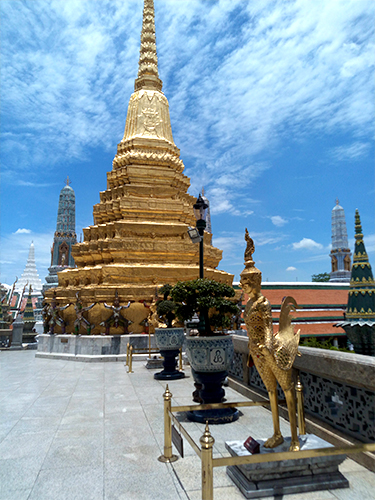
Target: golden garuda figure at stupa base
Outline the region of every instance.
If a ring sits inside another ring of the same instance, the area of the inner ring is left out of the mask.
[[[297,451],[301,448],[298,440],[294,383],[292,379],[292,368],[295,358],[298,353],[299,337],[299,331],[295,334],[291,322],[290,311],[298,308],[295,300],[291,297],[284,298],[281,308],[279,324],[279,332],[275,335],[273,334],[271,306],[267,299],[261,294],[261,272],[255,266],[252,257],[254,250],[254,244],[246,228],[245,238],[247,245],[245,253],[245,268],[241,275],[241,288],[249,297],[244,313],[244,320],[246,324],[249,340],[249,367],[251,357],[265,385],[269,395],[273,421],[274,435],[266,441],[264,447],[273,448],[281,444],[284,440],[280,431],[277,390],[278,381],[285,395],[289,416],[291,432],[291,442],[290,451]]]

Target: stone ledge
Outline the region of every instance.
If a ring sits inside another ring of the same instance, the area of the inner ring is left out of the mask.
[[[47,355],[47,357],[56,359],[57,356],[63,356],[59,359],[88,361],[93,360],[99,361],[118,360],[126,359],[127,346],[128,342],[136,352],[137,349],[148,355],[148,346],[149,340],[148,335],[138,334],[119,335],[115,336],[107,335],[84,335],[58,334],[54,335],[46,334],[42,334],[37,337],[38,343],[38,348],[37,357],[42,357],[42,355]],[[154,336],[151,336],[151,349],[155,349],[155,341]]]
[[[374,357],[337,351],[306,347],[300,346],[301,357],[295,359],[294,367],[302,371],[306,371],[317,374],[321,377],[328,377],[333,380],[344,381],[346,384],[364,388],[368,390],[375,391],[375,359]]]
[[[37,352],[35,356],[37,358],[57,359],[74,361],[87,362],[126,362],[126,355],[79,355],[59,353],[53,353]]]
[[[357,387],[365,388],[366,390],[375,391],[375,359],[374,357],[337,351],[299,346],[302,357],[296,357],[293,367],[299,370],[316,374],[323,378],[325,377]],[[234,351],[243,354],[248,354],[248,338],[236,335],[233,335]]]

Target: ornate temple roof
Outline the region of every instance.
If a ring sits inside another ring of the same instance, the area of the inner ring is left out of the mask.
[[[341,249],[349,249],[347,230],[346,226],[345,213],[343,207],[339,205],[339,201],[337,198],[336,204],[332,211],[332,250]]]
[[[205,195],[204,187],[202,187],[202,198],[204,202],[208,205],[207,211],[206,222],[206,231],[210,233],[211,234],[213,234],[212,231],[211,217],[210,210],[210,203],[208,199]]]
[[[346,316],[348,320],[375,320],[375,285],[371,265],[370,265],[363,238],[362,228],[358,208],[355,214],[355,245],[353,262],[351,275],[349,296]]]
[[[23,319],[24,323],[28,322],[33,323],[33,327],[35,323],[34,308],[33,310],[32,295],[32,288],[30,285],[26,304],[25,308],[23,312]]]
[[[56,233],[64,234],[68,234],[70,233],[75,235],[75,195],[74,191],[71,187],[69,177],[68,177],[66,181],[66,186],[61,190],[59,200],[57,220]]]
[[[75,229],[75,195],[74,191],[71,187],[69,177],[67,177],[66,184],[60,192],[56,228],[53,244],[51,251],[51,265],[49,268],[49,273],[46,277],[46,282],[43,286],[43,292],[51,288],[58,286],[58,277],[57,273],[66,268],[75,268],[74,258],[72,256],[72,247],[77,241]]]
[[[275,335],[279,330],[279,321],[281,305],[284,297],[291,295],[296,301],[298,305],[297,310],[293,312],[293,323],[296,331],[300,330],[301,337],[331,337],[344,336],[346,332],[338,330],[335,326],[337,322],[342,321],[348,298],[349,283],[307,282],[290,283],[274,282],[262,282],[262,294],[269,300],[272,309],[273,327]],[[243,294],[242,304],[244,309],[248,299],[248,294]],[[233,288],[238,289],[239,285],[235,284]]]
[[[33,242],[31,242],[27,262],[23,273],[20,279],[17,283],[15,289],[18,292],[22,292],[25,286],[32,286],[33,295],[40,294],[42,289],[42,283],[39,277],[36,266],[35,257],[35,248]]]
[[[337,198],[335,207],[333,208],[331,217],[332,223],[332,249],[330,253],[332,269],[329,281],[332,282],[349,282],[351,273],[350,271],[351,265],[351,253],[349,248],[348,239],[344,209],[339,205],[339,201]]]

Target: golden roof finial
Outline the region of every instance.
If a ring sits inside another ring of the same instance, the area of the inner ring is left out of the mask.
[[[155,25],[154,4],[154,0],[144,0],[143,21],[141,36],[141,42],[139,64],[138,77],[135,83],[135,90],[142,88],[150,88],[158,90],[161,90],[162,84],[158,74],[158,63],[156,46]]]
[[[242,272],[240,276],[242,285],[243,285],[247,282],[258,281],[260,286],[261,280],[261,271],[255,267],[255,263],[252,256],[255,251],[255,246],[253,240],[250,236],[248,231],[246,227],[245,232],[245,240],[247,245],[244,256],[245,262],[245,268]]]

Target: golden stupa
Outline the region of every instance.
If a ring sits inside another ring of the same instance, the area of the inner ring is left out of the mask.
[[[196,221],[193,212],[194,198],[186,193],[191,182],[183,173],[184,167],[179,151],[174,142],[171,127],[168,101],[162,91],[162,82],[159,78],[156,45],[153,0],[145,0],[144,4],[138,77],[135,81],[135,91],[130,97],[124,135],[117,148],[111,171],[107,173],[107,189],[100,193],[100,202],[93,207],[94,225],[83,229],[84,241],[73,246],[72,252],[77,268],[64,270],[58,274],[59,284],[55,290],[57,303],[61,306],[69,303],[73,305],[60,313],[69,324],[74,324],[74,306],[78,297],[84,307],[97,303],[88,313],[89,322],[96,325],[91,333],[100,333],[100,324],[109,314],[103,303],[112,304],[117,292],[121,303],[133,301],[126,315],[132,323],[131,332],[141,332],[143,327],[139,323],[148,316],[149,311],[142,302],[150,304],[154,297],[156,289],[166,283],[174,284],[178,281],[199,278],[199,245],[192,244],[187,231],[189,226],[195,226]],[[231,284],[234,276],[216,269],[222,257],[222,251],[211,245],[212,234],[204,232],[204,270],[206,278]],[[53,291],[47,293],[47,302],[51,301],[53,295]]]

